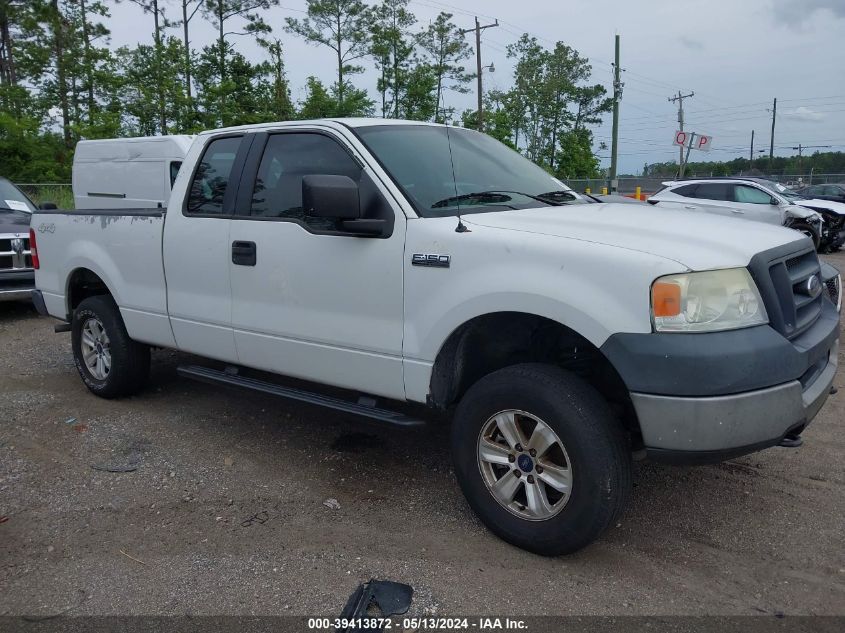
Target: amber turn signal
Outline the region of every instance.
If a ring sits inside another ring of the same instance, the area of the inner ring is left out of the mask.
[[[653,284],[652,289],[652,299],[653,313],[655,317],[670,317],[679,315],[681,312],[681,287],[678,283],[662,282],[658,281]]]

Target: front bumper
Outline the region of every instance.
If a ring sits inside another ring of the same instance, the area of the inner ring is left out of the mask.
[[[5,301],[30,300],[32,291],[35,287],[34,276],[34,271],[30,270],[6,270],[0,271],[0,302]]]
[[[769,325],[730,331],[701,334],[658,333],[613,335],[601,348],[627,386],[638,421],[644,447],[651,458],[678,463],[705,463],[718,461],[777,445],[788,432],[800,433],[818,413],[827,398],[837,370],[840,326],[839,315],[833,303],[825,298],[819,317],[813,325],[790,341]]]
[[[816,367],[811,377],[805,382],[795,380],[769,388],[729,395],[710,397],[678,397],[636,393],[631,394],[648,456],[656,460],[687,463],[718,461],[777,445],[788,432],[801,432],[819,412],[828,397],[838,365],[838,340],[828,351],[827,358]]]

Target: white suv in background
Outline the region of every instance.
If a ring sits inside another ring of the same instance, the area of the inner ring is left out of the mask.
[[[712,178],[683,180],[662,183],[664,187],[649,198],[648,202],[660,206],[722,215],[793,228],[809,236],[818,248],[822,232],[822,219],[819,213],[801,206],[798,202],[802,198],[781,185],[763,179],[741,178]]]

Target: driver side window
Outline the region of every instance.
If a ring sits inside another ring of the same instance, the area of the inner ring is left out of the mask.
[[[315,217],[306,214],[302,206],[302,182],[305,175],[340,175],[347,176],[357,183],[361,180],[362,168],[338,142],[323,134],[302,132],[273,134],[268,139],[254,184],[250,210],[250,216],[257,217],[287,219],[301,222],[314,229],[326,231],[338,230],[336,219]]]
[[[771,204],[772,199],[771,195],[755,187],[740,184],[735,186],[734,192],[735,194],[735,201],[739,203],[766,204],[767,205]]]

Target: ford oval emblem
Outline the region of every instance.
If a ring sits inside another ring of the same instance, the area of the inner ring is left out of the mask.
[[[818,276],[814,274],[807,279],[805,287],[805,291],[807,295],[813,298],[818,297],[822,290],[822,285]]]

